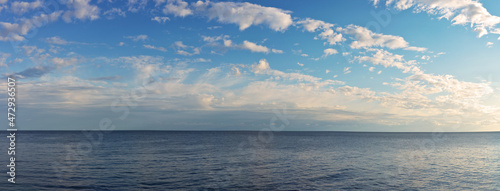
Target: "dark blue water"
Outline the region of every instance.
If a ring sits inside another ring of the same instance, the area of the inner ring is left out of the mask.
[[[500,179],[500,133],[351,133],[329,132],[269,132],[265,133],[251,132],[107,132],[93,132],[90,137],[79,131],[72,132],[17,132],[17,177],[15,186],[7,182],[7,138],[0,139],[1,158],[0,163],[3,175],[0,181],[0,190],[181,190],[349,190],[353,189],[372,190],[471,190],[500,190],[498,183]],[[6,132],[1,133],[5,138]]]

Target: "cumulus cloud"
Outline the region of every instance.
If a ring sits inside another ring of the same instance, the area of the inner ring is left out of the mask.
[[[192,46],[185,45],[182,41],[175,41],[173,45],[177,50],[176,49],[176,54],[177,54],[185,56],[190,56],[200,54],[201,50],[201,48]],[[191,51],[192,52],[188,52],[189,48]]]
[[[269,51],[270,50],[266,47],[261,45],[258,45],[256,44],[245,40],[241,46],[241,48],[249,50],[252,52],[257,52],[268,53]]]
[[[99,18],[99,14],[100,10],[96,5],[93,5],[89,4],[90,0],[69,0],[65,2],[69,10],[65,12],[63,16],[62,17],[65,22],[71,22],[72,18],[76,18],[80,20],[94,20]]]
[[[270,69],[269,63],[265,59],[261,59],[260,61],[259,59],[259,62],[252,65],[252,71],[257,74],[261,73],[265,73],[263,72],[266,71]]]
[[[287,29],[293,22],[289,11],[285,11],[277,8],[269,7],[264,7],[259,5],[248,3],[220,2],[216,3],[209,3],[209,4],[206,10],[206,13],[209,19],[216,19],[220,22],[225,23],[231,23],[239,25],[239,30],[244,30],[250,26],[255,25],[266,24],[272,29],[276,31],[283,31]],[[201,6],[197,6],[198,8]]]
[[[11,10],[16,14],[21,15],[29,11],[31,11],[41,7],[42,5],[42,1],[38,0],[31,2],[27,2],[15,1],[11,3]]]
[[[335,49],[330,48],[326,49],[323,51],[324,53],[323,57],[326,57],[330,55],[338,54],[338,51]]]
[[[71,22],[75,18],[79,20],[94,20],[99,18],[99,14],[100,10],[97,6],[89,4],[90,0],[70,0],[62,2],[69,8],[65,11],[58,11],[47,14],[42,13],[42,14],[29,18],[25,18],[19,19],[19,22],[17,23],[0,22],[0,41],[20,41],[25,40],[24,36],[30,31],[36,28],[41,27],[49,23],[57,21],[61,17],[66,22]],[[14,13],[21,14],[34,9],[38,8],[42,6],[42,1],[35,1],[30,3],[22,2],[15,2],[12,4]]]
[[[173,43],[175,44],[174,45],[178,48],[180,48],[184,49],[188,47],[189,46],[185,45],[182,41],[177,41]]]
[[[306,19],[296,22],[296,24],[302,26],[306,31],[311,32],[321,31],[321,33],[317,36],[326,41],[331,45],[335,45],[340,42],[345,41],[342,34],[335,32],[333,28],[334,24],[324,22],[324,21],[307,18]]]
[[[228,39],[224,39],[223,42],[224,46],[229,47],[233,46],[232,45],[232,41]]]
[[[386,35],[372,32],[372,31],[364,27],[354,25],[350,25],[345,28],[341,30],[345,33],[354,36],[355,40],[350,44],[350,47],[356,49],[362,48],[379,47],[384,47],[392,49],[399,49],[403,48],[407,50],[421,51],[425,51],[425,48],[414,47],[410,47],[408,42],[402,37],[390,35]]]
[[[368,52],[372,53],[372,55],[366,56],[358,56],[354,58],[360,62],[369,62],[375,65],[381,65],[387,68],[388,67],[394,67],[403,70],[403,73],[411,72],[416,73],[416,72],[420,72],[420,70],[418,66],[416,66],[416,61],[412,60],[410,61],[406,61],[403,57],[402,55],[399,55],[391,53],[385,50],[379,49],[369,49]]]
[[[293,21],[289,11],[284,10],[272,7],[266,7],[249,3],[222,2],[198,1],[190,5],[186,2],[181,0],[169,0],[162,11],[166,14],[172,14],[178,17],[183,17],[195,14],[208,17],[211,21],[214,19],[221,23],[226,23],[237,24],[240,30],[244,30],[251,26],[264,24],[273,30],[278,31],[283,31],[293,24]]]
[[[61,15],[62,11],[57,11],[59,12],[54,12],[50,14],[41,14],[37,16],[33,16],[33,17],[29,19],[24,19],[26,18],[20,19],[20,23],[14,23],[0,22],[0,41],[20,41],[25,40],[24,36],[30,31],[34,29],[45,25],[51,22],[57,21]]]
[[[190,5],[186,2],[181,0],[168,0],[168,2],[165,6],[163,10],[163,13],[168,14],[172,14],[178,17],[183,17],[194,14],[193,13],[192,11],[188,6]]]
[[[478,111],[488,112],[492,109],[479,104],[477,100],[486,95],[491,94],[492,90],[487,83],[470,83],[457,80],[448,75],[429,75],[421,73],[416,73],[405,79],[398,79],[390,85],[402,89],[400,93],[377,92],[368,88],[363,88],[344,84],[343,82],[318,78],[314,76],[290,72],[285,72],[273,69],[264,58],[249,66],[241,65],[223,65],[201,71],[199,75],[189,75],[195,69],[183,64],[170,64],[161,57],[141,56],[131,56],[108,60],[113,63],[123,63],[132,69],[138,79],[146,78],[150,83],[147,94],[148,99],[143,101],[137,100],[138,109],[136,113],[140,113],[141,108],[147,107],[150,116],[150,110],[161,111],[210,111],[202,114],[213,114],[213,112],[228,111],[232,113],[236,110],[247,113],[269,108],[275,108],[279,105],[284,104],[293,109],[292,111],[309,120],[319,120],[329,124],[334,124],[336,120],[347,121],[362,121],[368,124],[382,124],[393,128],[396,123],[406,127],[416,118],[427,120],[437,118],[440,111],[456,106],[473,109],[472,113],[479,115]],[[95,98],[91,96],[97,92],[107,96],[115,96],[126,95],[123,89],[101,86],[109,82],[120,78],[116,76],[105,76],[84,80],[73,77],[57,77],[48,82],[25,83],[25,96],[31,96],[23,99],[35,103],[40,94],[31,92],[53,92],[49,95],[42,94],[55,104],[80,105],[84,104],[88,107],[103,102],[104,97]],[[43,69],[39,69],[38,75],[35,69],[28,72],[35,76],[43,76]],[[190,46],[182,43],[186,48]],[[303,120],[298,118],[296,122]]]
[[[478,33],[478,37],[482,37],[490,32],[498,30],[497,26],[500,22],[500,17],[490,14],[486,8],[479,2],[474,0],[452,0],[454,1],[446,0],[386,0],[386,6],[393,6],[399,10],[405,10],[413,7],[415,12],[426,12],[435,15],[439,15],[439,19],[444,18],[451,21],[453,25],[464,25],[468,24]],[[380,2],[377,0],[373,1],[375,5]]]

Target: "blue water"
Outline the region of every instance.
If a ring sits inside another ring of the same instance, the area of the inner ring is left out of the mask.
[[[0,181],[0,190],[201,190],[350,190],[354,189],[375,190],[500,190],[498,183],[500,179],[500,133],[357,133],[335,132],[269,132],[265,133],[251,132],[145,132],[135,131],[94,132],[88,137],[80,131],[71,132],[17,132],[17,152],[16,185],[7,182],[7,138],[0,139],[0,162],[4,176]],[[4,138],[7,132],[2,132]]]

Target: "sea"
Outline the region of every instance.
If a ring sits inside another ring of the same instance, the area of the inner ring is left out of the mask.
[[[7,132],[2,131],[0,141],[0,164],[1,168],[0,191],[25,190],[29,191],[44,190],[114,190],[118,191],[139,190],[500,190],[500,133],[492,132],[470,133],[386,133],[364,132],[302,132],[244,131],[29,131],[16,131],[15,184],[8,182],[9,161]]]

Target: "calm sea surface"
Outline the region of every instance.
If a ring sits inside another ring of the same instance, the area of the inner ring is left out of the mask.
[[[194,190],[406,190],[500,190],[500,133],[358,133],[336,132],[269,132],[265,133],[251,132],[180,132],[158,131],[143,132],[137,131],[92,132],[87,136],[79,130],[71,132],[17,132],[16,160],[16,185],[7,182],[8,142],[5,131],[0,139],[2,175],[0,182],[0,190]]]

